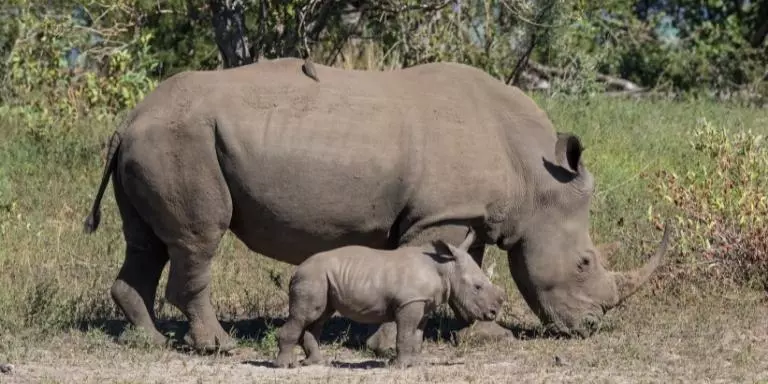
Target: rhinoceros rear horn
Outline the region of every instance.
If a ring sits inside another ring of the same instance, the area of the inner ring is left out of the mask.
[[[644,266],[633,271],[625,272],[613,272],[614,280],[617,288],[618,296],[618,301],[616,306],[631,296],[645,283],[646,283],[652,274],[662,262],[668,243],[670,233],[671,225],[669,220],[666,221],[663,236],[659,247],[656,252]]]

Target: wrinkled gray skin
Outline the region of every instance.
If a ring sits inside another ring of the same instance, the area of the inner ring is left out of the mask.
[[[505,292],[490,281],[467,251],[476,238],[472,230],[458,247],[440,241],[419,247],[408,246],[393,250],[379,250],[358,246],[347,246],[314,255],[299,266],[292,277],[289,290],[289,317],[278,333],[279,352],[273,365],[283,368],[296,366],[294,348],[300,340],[306,357],[300,364],[307,365],[325,362],[317,342],[325,322],[336,312],[359,323],[368,324],[394,321],[396,325],[396,357],[390,362],[397,367],[407,367],[416,363],[421,349],[426,316],[442,303],[451,302],[467,319],[491,321],[495,319],[505,299]]]
[[[504,84],[479,69],[456,63],[431,63],[393,71],[350,71],[314,64],[318,82],[303,74],[301,59],[277,59],[220,71],[194,71],[179,73],[162,82],[134,108],[112,137],[107,166],[84,230],[92,233],[98,225],[101,199],[111,174],[126,243],[125,261],[111,289],[111,296],[134,326],[147,331],[159,344],[165,340],[154,325],[154,295],[164,265],[171,260],[165,296],[191,320],[186,340],[199,350],[230,349],[235,344],[218,322],[210,298],[211,262],[222,236],[229,229],[254,252],[295,265],[316,253],[352,244],[388,250],[407,245],[424,245],[436,240],[457,244],[464,238],[466,225],[478,228],[478,238],[468,251],[480,265],[486,244],[495,244],[507,252],[511,273],[524,299],[541,320],[560,330],[588,335],[603,314],[636,291],[660,263],[665,246],[640,270],[622,273],[606,271],[589,236],[589,207],[595,181],[582,163],[582,146],[576,135],[556,133],[545,113],[519,89]],[[378,353],[394,347],[394,322],[387,322],[368,339],[368,346]],[[495,322],[480,322],[473,329],[500,330]]]

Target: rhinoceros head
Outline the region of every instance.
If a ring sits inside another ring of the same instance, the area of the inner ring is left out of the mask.
[[[646,265],[637,270],[626,272],[611,272],[604,267],[600,249],[593,244],[589,234],[589,207],[594,185],[593,178],[581,162],[583,148],[577,136],[559,133],[557,139],[553,159],[539,159],[541,168],[531,180],[535,191],[526,218],[515,225],[516,236],[502,241],[499,246],[507,251],[511,274],[526,302],[541,320],[555,331],[585,337],[593,334],[599,321],[609,309],[616,306],[633,294],[646,281],[662,261],[669,235],[669,225],[665,225],[665,231],[659,249]]]
[[[493,320],[499,313],[506,296],[504,290],[492,283],[468,252],[469,247],[475,240],[476,233],[470,228],[465,239],[458,247],[442,241],[437,242],[444,249],[441,253],[441,258],[449,263],[443,263],[441,274],[448,284],[449,288],[449,295],[448,300],[465,318],[473,320]]]

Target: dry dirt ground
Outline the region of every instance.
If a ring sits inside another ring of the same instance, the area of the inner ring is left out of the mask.
[[[604,330],[589,339],[560,339],[532,335],[524,330],[504,340],[481,343],[466,341],[456,345],[446,341],[426,340],[423,352],[425,364],[402,370],[383,366],[386,359],[343,346],[338,342],[325,342],[322,347],[331,363],[327,365],[287,369],[273,369],[268,364],[276,351],[274,345],[242,346],[229,356],[200,356],[173,349],[164,349],[118,343],[113,337],[101,331],[73,331],[31,341],[20,335],[2,335],[4,357],[14,366],[11,374],[0,374],[0,383],[252,383],[272,382],[303,383],[319,382],[344,383],[349,382],[396,383],[415,382],[454,383],[553,383],[557,382],[622,383],[692,382],[701,383],[768,383],[768,303],[763,294],[752,297],[712,297],[696,301],[666,300],[662,303],[638,302],[623,309],[608,320]]]

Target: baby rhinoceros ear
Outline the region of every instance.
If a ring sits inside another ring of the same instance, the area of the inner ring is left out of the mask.
[[[463,257],[471,257],[468,253],[469,248],[475,240],[476,236],[474,230],[470,227],[467,234],[465,238],[462,242],[458,247],[446,242],[442,241],[441,242],[447,249],[449,252],[445,257],[452,260],[456,260]]]
[[[468,231],[464,240],[459,246],[459,248],[465,252],[468,252],[469,249],[472,244],[475,240],[476,236],[476,234],[473,228],[472,227],[468,227]]]

